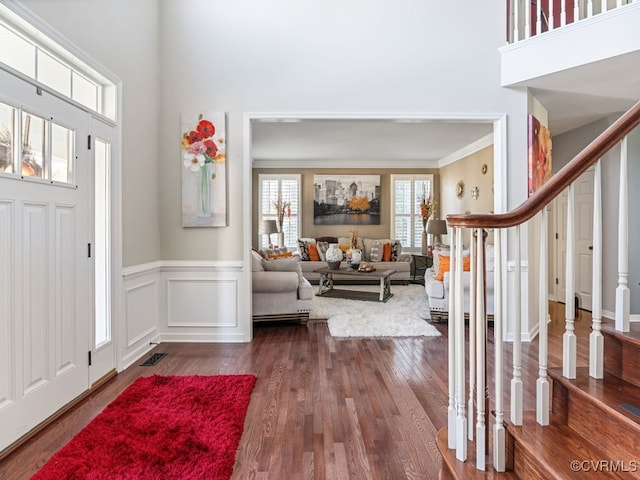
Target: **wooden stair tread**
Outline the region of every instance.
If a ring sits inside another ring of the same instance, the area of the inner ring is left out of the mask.
[[[636,322],[630,324],[630,332],[620,332],[616,330],[613,323],[603,323],[601,328],[604,335],[609,335],[634,346],[640,349],[640,323],[634,323]]]
[[[605,374],[603,379],[595,379],[589,376],[589,367],[581,367],[576,369],[576,379],[568,379],[563,376],[561,367],[549,369],[549,375],[554,381],[560,383],[573,393],[588,397],[602,409],[607,412],[607,416],[615,415],[617,420],[623,421],[630,428],[638,430],[640,435],[640,418],[621,406],[623,404],[628,404],[640,408],[640,387],[632,384],[611,374]]]
[[[461,462],[456,459],[456,451],[448,448],[448,431],[446,427],[439,430],[437,436],[437,442],[438,448],[443,458],[443,470],[447,470],[450,476],[440,477],[442,478],[465,479],[483,479],[487,480],[500,479],[516,479],[520,478],[512,471],[502,472],[496,472],[493,467],[490,456],[487,457],[486,467],[486,471],[478,470],[475,465],[475,443],[468,443],[468,458],[465,462]]]
[[[607,471],[606,473],[594,467],[598,462],[612,460],[610,453],[603,452],[579,435],[567,425],[557,422],[552,416],[550,425],[543,427],[536,422],[536,411],[526,411],[523,417],[523,426],[516,426],[508,421],[504,422],[507,431],[515,440],[514,452],[515,462],[514,471],[522,478],[575,479],[600,479],[604,478],[617,479],[630,478],[628,472]],[[532,458],[531,462],[541,473],[540,477],[528,471],[524,471],[527,467],[525,457]],[[573,461],[584,462],[584,467],[576,471],[572,466]],[[627,468],[631,468],[627,462]],[[526,457],[523,452],[527,453]]]

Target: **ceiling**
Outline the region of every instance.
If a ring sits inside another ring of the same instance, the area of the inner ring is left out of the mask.
[[[273,167],[275,163],[285,166],[290,162],[299,165],[336,167],[336,163],[346,166],[348,162],[389,167],[391,162],[396,166],[416,166],[435,167],[447,157],[492,134],[493,126],[491,122],[480,123],[467,121],[435,120],[413,119],[296,119],[258,121],[253,125],[252,134],[254,165],[259,166],[266,163]]]

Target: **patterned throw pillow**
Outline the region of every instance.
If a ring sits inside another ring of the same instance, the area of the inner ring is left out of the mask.
[[[321,261],[326,261],[326,257],[325,254],[329,246],[329,242],[325,241],[317,241],[316,246],[317,246],[318,254],[320,258]]]
[[[394,262],[399,260],[399,259],[401,252],[401,246],[400,242],[396,240],[397,241],[391,242],[390,247],[391,252],[390,253],[390,261]]]
[[[308,245],[312,243],[315,243],[315,240],[311,239],[298,239],[298,244],[300,255],[300,260],[303,261],[310,261],[311,259],[309,254],[309,250]]]
[[[382,259],[383,249],[382,242],[376,240],[371,248],[370,255],[370,261],[375,262],[380,262]]]

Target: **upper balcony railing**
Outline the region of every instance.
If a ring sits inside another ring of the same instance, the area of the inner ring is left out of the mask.
[[[533,37],[616,9],[630,3],[638,2],[640,0],[507,0],[507,42],[513,43]]]

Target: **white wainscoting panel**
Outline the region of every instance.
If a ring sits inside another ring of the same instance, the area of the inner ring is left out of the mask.
[[[117,323],[119,343],[118,352],[122,360],[121,365],[125,368],[131,365],[147,352],[153,348],[152,342],[157,342],[159,321],[160,315],[159,311],[161,303],[159,295],[160,261],[128,268],[123,271],[124,305],[124,320]]]
[[[251,298],[244,298],[245,284],[248,280],[241,261],[205,261],[201,262],[185,261],[172,261],[162,263],[162,274],[163,290],[166,300],[163,310],[164,315],[160,328],[162,341],[187,342],[246,342],[251,340],[252,326],[250,315]]]
[[[198,278],[167,278],[167,299],[168,327],[238,327],[237,311],[238,280],[233,278],[202,279]]]
[[[252,324],[250,316],[251,298],[248,289],[249,275],[245,269],[243,261],[161,261],[128,267],[123,270],[124,319],[116,320],[119,341],[118,354],[122,370],[131,365],[153,348],[156,342],[247,342],[251,340]]]
[[[14,203],[10,201],[0,201],[0,328],[0,410],[12,403],[15,393],[13,386],[13,382],[15,367],[14,342],[12,341],[14,337],[14,304],[15,286],[13,281],[14,269],[14,258],[16,257],[15,244],[13,240],[15,234],[14,219]]]

